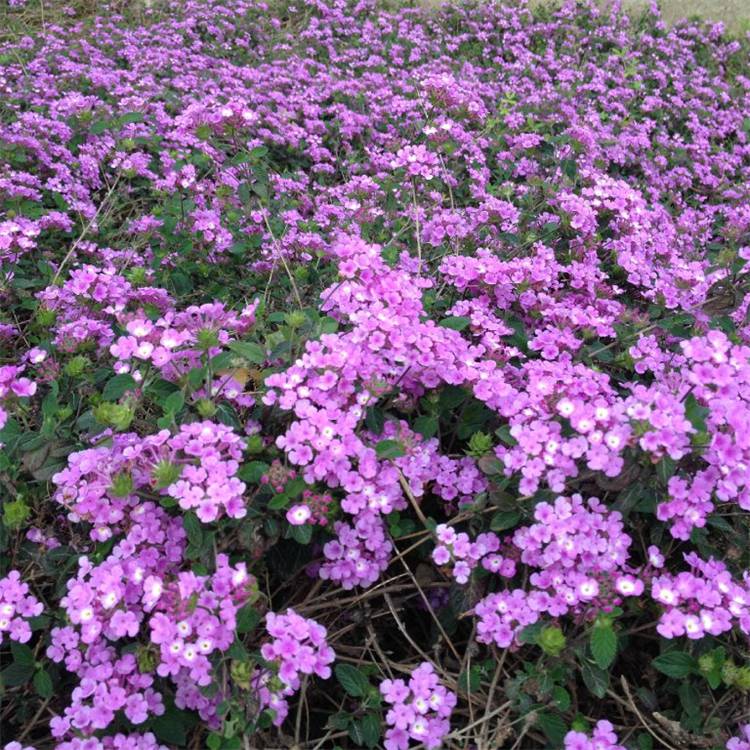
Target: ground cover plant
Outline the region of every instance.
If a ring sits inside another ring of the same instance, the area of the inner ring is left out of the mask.
[[[428,7],[336,0],[268,4],[259,0],[188,0],[90,7],[14,2],[4,10],[0,62],[0,550],[0,724],[5,750],[151,750],[155,748],[526,748],[607,749],[750,748],[750,275],[750,70],[747,40],[727,37],[721,27],[686,23],[667,29],[655,10],[640,18],[569,1],[560,10],[508,2]]]

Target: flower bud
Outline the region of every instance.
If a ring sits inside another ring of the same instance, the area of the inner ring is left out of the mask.
[[[249,690],[252,671],[250,664],[246,662],[241,662],[233,659],[230,665],[230,675],[234,684],[245,690]]]
[[[20,496],[12,502],[6,502],[3,507],[3,524],[9,529],[17,529],[21,527],[27,519],[30,514],[30,508]]]
[[[566,638],[561,629],[555,626],[548,626],[541,630],[538,642],[543,651],[548,655],[557,657],[562,652],[566,645]]]
[[[214,416],[216,412],[217,408],[211,399],[203,398],[199,399],[196,405],[197,410],[201,417],[205,418],[209,418]]]
[[[163,459],[157,463],[152,472],[152,480],[156,489],[162,489],[167,487],[177,481],[181,474],[182,470],[181,466],[174,464],[167,460]]]
[[[83,374],[87,370],[91,363],[88,357],[81,355],[77,355],[70,360],[65,366],[64,371],[68,376],[77,377]]]
[[[467,453],[471,456],[478,458],[486,454],[491,451],[493,445],[493,441],[491,436],[485,433],[477,432],[472,435],[470,439]]]
[[[129,473],[123,472],[118,474],[113,478],[112,483],[109,489],[109,493],[113,496],[119,498],[125,498],[133,492],[133,481],[132,477]]]
[[[210,329],[200,329],[197,334],[197,347],[202,350],[206,351],[219,345],[218,337],[215,331]]]

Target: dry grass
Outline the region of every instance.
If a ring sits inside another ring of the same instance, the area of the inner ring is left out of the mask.
[[[723,21],[729,31],[736,34],[750,33],[750,0],[658,0],[666,23],[673,24],[685,18],[699,18],[711,21]],[[624,9],[637,14],[649,8],[651,0],[622,0]],[[550,0],[531,0],[532,5],[550,4]],[[612,0],[602,0],[602,4],[608,4]]]

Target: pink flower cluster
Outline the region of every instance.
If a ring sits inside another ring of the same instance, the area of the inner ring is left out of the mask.
[[[0,430],[4,427],[8,418],[8,412],[3,407],[13,399],[19,397],[30,397],[35,394],[37,387],[36,383],[22,375],[25,366],[5,365],[0,367]]]
[[[402,473],[411,481],[413,494],[421,496],[425,483],[435,481],[444,500],[469,499],[485,485],[470,460],[456,461],[436,455],[436,441],[424,441],[404,424],[387,426],[382,436],[362,435],[356,430],[368,407],[375,405],[380,397],[386,396],[397,383],[403,392],[417,395],[441,382],[461,383],[458,357],[466,346],[455,332],[420,320],[423,311],[420,291],[431,284],[405,269],[391,270],[381,258],[379,248],[352,237],[343,239],[333,250],[344,280],[323,293],[325,311],[354,325],[349,333],[323,335],[319,342],[309,342],[302,357],[284,372],[271,375],[265,380],[269,390],[263,401],[294,411],[296,419],[277,441],[292,463],[304,467],[303,475],[308,483],[323,480],[332,488],[341,487],[346,494],[341,507],[353,515],[366,507],[384,513],[404,508],[405,499],[398,474]],[[374,446],[379,440],[398,437],[410,447],[409,455],[395,461],[379,461]]]
[[[745,635],[750,635],[750,575],[746,572],[741,582],[735,581],[723,562],[713,559],[703,560],[695,553],[686,553],[685,560],[691,569],[674,574],[665,573],[652,579],[650,596],[664,608],[656,629],[665,639],[686,636],[691,639],[699,639],[707,635],[717,636],[729,631],[736,625]]]
[[[261,654],[272,669],[259,669],[254,678],[254,684],[259,693],[261,705],[274,710],[274,725],[281,726],[288,712],[287,698],[299,690],[301,683],[301,675],[316,675],[322,679],[327,679],[332,675],[330,666],[335,658],[334,650],[326,643],[326,629],[312,619],[306,619],[290,608],[283,615],[270,612],[266,615],[266,631],[272,639],[261,647]],[[279,684],[275,685],[276,677]]]
[[[21,643],[29,642],[32,634],[28,620],[41,614],[44,606],[30,593],[28,584],[22,581],[20,574],[17,570],[11,570],[6,576],[0,579],[0,645],[6,638]]]
[[[174,436],[165,429],[156,434],[142,438],[132,433],[114,435],[110,444],[70,454],[67,467],[53,476],[52,480],[57,487],[54,499],[69,510],[69,519],[74,522],[84,521],[92,523],[91,538],[103,542],[122,528],[128,510],[140,505],[139,493],[157,490],[176,499],[183,510],[194,510],[202,521],[211,522],[223,515],[241,519],[246,513],[243,497],[245,486],[236,476],[244,448],[242,438],[227,426],[208,421],[183,424]],[[168,479],[165,487],[162,478]]]
[[[510,435],[516,443],[511,446],[498,446],[496,453],[506,466],[506,474],[520,473],[519,490],[525,494],[534,494],[543,479],[553,491],[562,491],[566,478],[578,476],[578,460],[584,461],[589,469],[602,472],[609,477],[618,476],[624,464],[622,455],[632,432],[627,420],[623,418],[624,406],[615,396],[606,376],[571,360],[565,353],[553,362],[533,361],[524,366],[522,373],[525,383],[520,391],[515,391],[510,418]],[[482,399],[485,393],[475,388],[475,395]]]
[[[456,532],[454,528],[446,524],[439,524],[435,530],[438,543],[432,551],[432,559],[438,566],[449,566],[452,575],[459,584],[467,583],[473,569],[480,564],[487,570],[507,578],[512,578],[516,571],[515,561],[498,553],[501,547],[501,540],[492,532],[481,533],[473,543],[466,532]]]
[[[229,427],[208,421],[182,425],[179,432],[168,441],[168,446],[173,453],[170,462],[182,467],[179,479],[168,486],[165,492],[177,500],[183,510],[193,509],[202,522],[212,522],[224,514],[232,518],[243,518],[247,513],[243,496],[246,486],[236,476],[243,453],[243,439]]]
[[[52,482],[58,487],[53,498],[68,510],[68,519],[75,523],[84,522],[92,524],[91,538],[98,541],[105,541],[122,528],[122,524],[128,517],[128,511],[138,505],[138,490],[150,487],[152,482],[151,470],[166,452],[164,448],[170,432],[164,430],[154,435],[143,438],[131,433],[114,435],[109,446],[101,446],[72,453],[68,456],[66,468],[53,475]]]
[[[323,548],[325,560],[320,566],[319,575],[321,579],[334,581],[347,591],[357,586],[368,587],[377,581],[381,574],[389,565],[392,545],[383,522],[379,514],[369,509],[359,513],[352,523],[336,520],[334,527],[336,538],[326,543]]]
[[[699,405],[707,411],[705,421],[709,442],[701,457],[708,466],[696,472],[690,478],[672,477],[669,486],[669,501],[659,505],[658,514],[659,520],[672,521],[672,535],[687,540],[693,527],[704,527],[709,513],[714,509],[714,497],[721,502],[735,502],[744,510],[750,510],[750,438],[747,433],[750,422],[750,346],[733,344],[722,331],[711,331],[705,336],[692,338],[680,343],[685,362],[679,368],[685,383],[683,390],[689,390]]]
[[[228,310],[223,304],[216,302],[190,306],[181,311],[170,310],[153,322],[142,313],[117,315],[117,323],[125,328],[126,334],[117,338],[108,350],[117,361],[114,366],[116,372],[131,372],[137,376],[145,364],[151,363],[165,379],[176,381],[195,367],[201,366],[203,356],[213,357],[222,352],[227,345],[250,330],[254,324],[257,302],[247,306],[238,313]],[[237,387],[235,383],[224,382],[228,379],[217,377],[212,387],[212,392],[225,392]],[[253,405],[246,397],[244,405]]]
[[[597,220],[606,214],[613,236],[602,244],[598,252],[612,252],[627,275],[628,282],[638,287],[645,298],[651,300],[661,299],[669,309],[681,306],[689,308],[704,297],[709,286],[701,263],[693,258],[693,248],[679,230],[668,210],[659,204],[654,205],[636,188],[624,181],[599,173],[594,173],[579,195],[562,192],[559,197],[561,207],[569,216],[571,225],[577,232],[577,242],[584,246],[596,236]]]
[[[84,738],[74,738],[56,745],[54,750],[167,750],[167,746],[159,743],[153,732],[133,733],[125,734],[119,733],[115,735],[98,738],[94,737]]]
[[[147,304],[152,305],[161,311],[165,311],[173,307],[173,302],[166,290],[145,286],[137,287],[118,272],[117,265],[109,263],[99,267],[87,264],[71,270],[63,286],[52,285],[41,292],[38,297],[46,309],[55,313],[56,319],[53,329],[54,334],[53,343],[63,351],[73,352],[88,342],[92,342],[98,347],[103,349],[109,346],[115,338],[114,324],[120,315],[129,310],[136,310]]]
[[[750,724],[746,724],[740,727],[740,735],[730,738],[726,744],[726,750],[750,750]]]
[[[386,732],[384,746],[388,750],[407,750],[412,739],[430,749],[440,747],[443,739],[450,730],[450,717],[457,700],[456,695],[441,685],[433,667],[429,662],[424,662],[412,671],[408,683],[401,679],[387,679],[380,683],[380,691],[385,701],[390,705],[385,718],[389,727]]]
[[[3,267],[7,261],[9,265],[18,260],[20,256],[29,252],[35,248],[37,244],[36,239],[39,235],[41,230],[38,223],[23,217],[13,219],[0,222],[0,261]]]
[[[619,740],[612,724],[608,721],[600,719],[597,723],[590,737],[583,732],[577,731],[571,731],[566,734],[564,738],[564,746],[565,750],[626,750],[624,746],[619,744]]]
[[[406,176],[411,178],[415,177],[419,177],[426,181],[434,179],[439,174],[439,161],[437,155],[429,150],[425,145],[408,145],[399,149],[391,163],[392,169],[403,169]]]
[[[632,539],[624,532],[621,514],[611,510],[597,498],[591,498],[586,501],[578,494],[568,498],[559,496],[553,504],[543,502],[536,505],[534,512],[535,524],[518,530],[513,536],[513,543],[521,552],[521,562],[545,572],[532,575],[531,582],[544,588],[552,585],[565,597],[573,597],[572,593],[560,587],[570,586],[578,591],[580,598],[592,598],[600,592],[594,580],[600,577],[614,577],[615,588],[619,588],[619,574],[627,562]],[[595,590],[594,596],[589,596],[588,592]],[[639,590],[631,593],[640,594],[642,585]]]
[[[474,610],[479,619],[477,623],[477,639],[484,643],[494,643],[503,648],[511,646],[522,629],[538,620],[543,612],[555,618],[573,612],[595,612],[615,606],[622,598],[641,595],[645,587],[637,569],[628,566],[631,538],[624,532],[620,513],[610,510],[595,497],[585,501],[579,494],[568,498],[559,496],[553,504],[542,502],[536,506],[534,516],[538,523],[516,530],[512,542],[520,553],[520,561],[533,570],[529,578],[531,588],[510,590],[491,594],[477,604]]]
[[[651,336],[640,340],[634,352],[645,362],[647,357],[660,376],[659,384],[650,386],[636,385],[627,404],[627,413],[639,438],[639,446],[656,460],[666,455],[677,461],[693,451],[692,439],[701,438],[700,464],[689,474],[680,473],[669,478],[667,499],[657,506],[657,519],[669,523],[672,536],[686,541],[694,528],[704,528],[716,502],[735,502],[744,510],[750,509],[750,494],[746,468],[750,459],[750,444],[746,437],[750,416],[750,346],[732,343],[725,333],[716,330],[680,342],[681,353],[666,353]],[[693,400],[693,411],[697,411],[703,436],[688,418],[686,407],[688,396]]]
[[[107,351],[115,360],[113,367],[116,373],[131,373],[138,383],[154,371],[166,380],[177,382],[191,370],[226,350],[227,345],[247,333],[254,326],[257,301],[246,306],[238,314],[219,302],[192,305],[179,312],[168,293],[162,289],[135,284],[117,271],[122,259],[102,267],[87,265],[71,271],[69,281],[62,287],[50,286],[38,295],[46,309],[56,314],[53,343],[63,351],[74,352],[85,347],[88,342],[94,343],[101,356]],[[221,397],[244,407],[253,406],[254,400],[244,389],[244,384],[233,377],[231,371],[225,374],[216,373],[206,388],[197,390],[192,394],[195,399],[203,397]],[[147,314],[146,309],[157,309],[162,315],[154,320]],[[143,278],[148,279],[153,273],[144,270]]]
[[[214,575],[204,576],[181,570],[186,539],[180,518],[173,518],[148,501],[130,511],[130,529],[105,560],[95,566],[87,557],[80,558],[78,574],[67,583],[67,593],[60,602],[71,625],[53,629],[47,656],[56,662],[64,662],[67,669],[79,677],[79,686],[73,691],[71,705],[51,723],[54,737],[62,737],[73,730],[88,734],[106,728],[120,709],[134,725],[164,711],[161,697],[154,687],[155,675],[176,679],[188,677],[192,685],[208,685],[212,678],[211,656],[226,650],[233,643],[237,612],[254,594],[255,583],[243,563],[231,567],[226,556],[217,555]],[[146,642],[139,658],[131,652],[118,652],[116,642],[136,638]]]

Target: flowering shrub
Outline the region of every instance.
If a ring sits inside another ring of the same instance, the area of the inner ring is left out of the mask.
[[[369,0],[314,0],[303,5],[259,0],[141,0],[104,6],[10,1],[0,36],[0,385],[0,645],[4,750],[120,750],[293,748],[750,749],[750,276],[750,40],[729,37],[720,25],[663,24],[655,8],[635,18],[594,3],[387,4]]]

